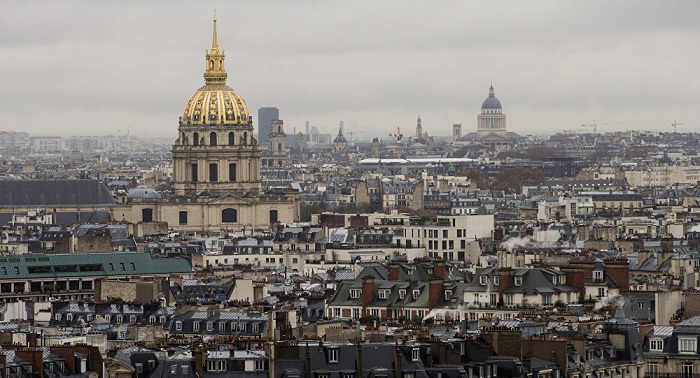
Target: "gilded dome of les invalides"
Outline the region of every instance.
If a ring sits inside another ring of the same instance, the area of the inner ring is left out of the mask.
[[[216,26],[216,19],[214,19],[214,30],[212,48],[206,54],[205,85],[198,89],[189,99],[184,108],[180,122],[183,125],[247,125],[250,121],[250,115],[243,98],[230,87],[225,84],[227,76],[224,64],[225,57],[224,50],[219,50],[218,45]]]

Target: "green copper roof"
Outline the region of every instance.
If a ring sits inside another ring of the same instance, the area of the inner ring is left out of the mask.
[[[153,258],[150,253],[136,252],[110,252],[106,253],[39,254],[15,255],[8,255],[0,257],[0,279],[32,279],[62,277],[113,276],[166,274],[175,273],[191,273],[191,264],[187,259],[179,258]]]

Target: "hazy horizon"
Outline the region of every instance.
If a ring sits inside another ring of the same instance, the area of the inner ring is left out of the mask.
[[[354,2],[310,1],[225,2],[88,2],[10,1],[3,3],[0,18],[0,68],[4,74],[0,89],[1,131],[25,131],[38,135],[118,135],[129,126],[131,134],[148,137],[176,135],[177,120],[188,97],[203,84],[204,51],[211,46],[213,8],[216,4],[219,46],[226,51],[228,83],[244,98],[255,120],[260,107],[277,106],[288,133],[305,130],[305,120],[325,133],[336,134],[340,120],[356,139],[385,135],[400,126],[404,135],[412,135],[419,114],[429,135],[450,135],[452,123],[462,123],[463,134],[476,130],[476,117],[492,83],[508,118],[508,130],[521,134],[551,134],[562,130],[593,132],[580,125],[598,123],[598,133],[637,129],[671,132],[674,119],[679,123],[678,132],[694,132],[700,119],[697,62],[700,55],[700,27],[694,18],[700,13],[700,3],[692,1],[664,2],[605,1],[573,2],[473,2],[453,1],[430,3],[414,1]]]

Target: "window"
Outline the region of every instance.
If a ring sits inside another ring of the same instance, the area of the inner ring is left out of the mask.
[[[650,342],[650,351],[655,351],[659,352],[663,351],[663,339],[651,339]]]
[[[474,299],[473,304],[477,305],[481,302],[478,301],[480,301],[480,297],[478,293],[475,293],[474,295]]]
[[[338,361],[338,349],[334,348],[329,348],[328,351],[328,362],[331,363],[337,363]]]
[[[488,282],[488,277],[483,275],[479,277],[480,286],[481,285],[486,285]]]
[[[143,210],[142,208],[142,222],[152,222],[153,220],[153,209],[148,208],[144,208]]]
[[[226,323],[224,322],[219,322],[219,330],[220,332],[224,332],[226,327]]]
[[[644,309],[645,308],[645,304],[643,302],[639,302],[638,304],[638,308],[640,309]]]
[[[679,338],[679,352],[682,353],[696,353],[697,348],[697,339],[695,338]]]
[[[199,135],[196,131],[193,135],[193,144],[194,146],[198,146],[200,143]]]
[[[542,294],[542,305],[552,305],[552,294]]]
[[[692,362],[683,362],[681,366],[682,377],[687,378],[685,377],[689,378],[694,377],[694,367]]]
[[[106,321],[110,321],[111,319],[111,315],[107,314],[104,316],[104,317]]]
[[[378,291],[378,295],[380,299],[386,299],[388,298],[390,294],[390,290],[388,289],[381,289]]]
[[[404,299],[406,294],[406,290],[404,289],[400,289],[399,292],[399,297],[400,299]]]
[[[181,365],[182,374],[184,375],[188,375],[189,367],[188,365]]]
[[[121,314],[116,316],[116,321],[119,325],[120,324],[123,322],[123,317]]]
[[[176,330],[182,330],[182,323],[181,321],[177,321],[176,320],[175,325]]]
[[[232,146],[235,145],[235,134],[232,132],[231,131],[228,135],[228,145]]]
[[[648,362],[647,368],[648,376],[651,377],[657,377],[659,373],[659,364],[655,362],[650,362],[649,364]]]
[[[361,289],[350,289],[350,297],[353,298],[359,298],[361,294]]]
[[[412,351],[412,360],[415,361],[420,361],[420,349],[418,348],[413,348]]]
[[[270,210],[269,213],[269,223],[277,223],[278,221],[278,210]]]
[[[516,277],[515,276],[514,281],[515,286],[521,286],[522,284],[522,277]]]
[[[508,305],[513,305],[514,303],[514,295],[512,294],[506,294],[505,297],[505,304]]]
[[[69,313],[66,316],[66,320],[68,321],[72,321],[73,319],[73,314]]]
[[[62,314],[59,313],[55,314],[55,319],[56,321],[60,321],[61,319],[61,315]]]
[[[218,164],[214,163],[210,163],[209,166],[209,181],[212,182],[217,182],[218,180]]]
[[[499,278],[498,276],[494,276],[493,279],[494,286],[495,285],[499,285]]]
[[[495,293],[491,293],[490,295],[489,293],[489,304],[492,306],[496,306],[497,304],[498,296],[499,295]]]
[[[264,360],[255,360],[255,370],[259,371],[264,370]]]
[[[179,214],[179,224],[182,225],[187,225],[188,221],[188,212],[186,211],[180,211]]]
[[[193,322],[193,330],[195,331],[199,331],[200,327],[200,323],[198,321],[194,321],[196,322]]]
[[[156,322],[156,317],[152,315],[149,318],[149,323],[151,323],[152,324]]]
[[[135,322],[136,324],[137,319],[138,318],[134,315],[131,315],[130,318],[130,323],[134,324]]]
[[[603,271],[599,270],[595,270],[594,272],[593,270],[593,276],[594,280],[598,281],[602,281],[603,279]]]
[[[194,182],[198,182],[198,164],[194,163],[192,163],[190,167],[191,171],[191,181]]]
[[[230,182],[234,182],[237,180],[236,177],[236,164],[234,163],[230,163],[229,166],[229,180]]]
[[[605,288],[598,288],[598,293],[597,297],[600,298],[606,297],[605,296]]]
[[[452,291],[450,290],[445,290],[444,295],[446,300],[450,300],[452,296]]]
[[[414,300],[418,299],[418,298],[420,294],[420,290],[416,290],[418,289],[414,290],[413,289],[412,296]]]
[[[253,323],[252,326],[252,332],[256,333],[259,332],[259,323]]]
[[[215,132],[211,132],[213,133],[210,133],[210,145],[212,146],[216,146],[217,144],[217,134]]]
[[[237,210],[231,208],[227,208],[222,210],[222,222],[225,223],[236,223],[237,221]]]
[[[213,331],[213,322],[207,322],[207,331]]]

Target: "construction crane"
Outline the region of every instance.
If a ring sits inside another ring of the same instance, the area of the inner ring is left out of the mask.
[[[677,126],[682,125],[684,125],[684,123],[679,123],[674,120],[672,124],[671,124],[674,130],[674,134],[677,133]]]
[[[401,132],[399,127],[397,127],[397,129],[396,133],[391,133],[387,135],[390,137],[396,138],[397,144],[397,159],[401,159],[401,141],[403,137],[403,135]]]
[[[597,127],[598,125],[595,120],[594,120],[592,124],[583,124],[580,126],[585,127],[593,127],[593,134],[597,134]]]
[[[355,134],[359,134],[364,132],[362,131],[349,131],[347,132],[350,138],[349,142],[353,142],[353,135]]]

